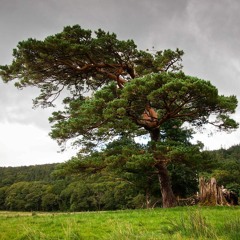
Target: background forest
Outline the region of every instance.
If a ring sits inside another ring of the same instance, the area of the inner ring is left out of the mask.
[[[95,163],[95,168],[92,163],[88,166],[74,159],[62,164],[52,164],[18,167],[6,167],[0,168],[0,210],[33,211],[91,211],[123,209],[147,208],[161,206],[161,196],[157,179],[157,175],[138,164],[135,157],[134,162],[128,161],[128,165],[122,163],[118,160],[118,168],[115,164],[110,168],[102,170],[102,165],[98,165],[101,171],[98,171],[96,163],[99,156],[96,154],[91,156],[91,160]],[[191,197],[198,191],[198,177],[201,176],[208,178],[214,176],[217,180],[219,185],[223,185],[227,188],[236,192],[239,197],[240,191],[240,144],[227,149],[223,149],[211,151],[203,151],[199,154],[192,156],[187,160],[183,161],[172,162],[168,165],[168,169],[171,173],[172,185],[174,193],[179,199]],[[108,159],[108,153],[117,157],[121,150],[121,156],[123,159],[124,143],[118,148],[111,146],[104,153],[105,158]],[[132,150],[136,152],[136,147],[131,146]],[[125,145],[132,144],[126,141]],[[126,156],[131,153],[125,153]],[[194,164],[190,163],[194,160]]]

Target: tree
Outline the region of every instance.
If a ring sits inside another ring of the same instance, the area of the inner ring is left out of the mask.
[[[5,204],[6,192],[8,187],[4,186],[6,187],[1,187],[0,190],[0,210],[5,210]]]
[[[101,199],[110,199],[110,195],[106,192],[114,193],[114,197],[111,201],[113,206],[115,203],[115,208],[119,207],[119,205],[135,208],[135,204],[131,204],[132,198],[137,197],[140,193],[143,197],[144,201],[137,205],[149,207],[154,204],[152,200],[153,194],[157,184],[152,184],[157,182],[157,173],[154,167],[154,160],[151,154],[147,150],[147,146],[143,146],[132,141],[134,140],[123,137],[122,138],[115,140],[107,145],[105,150],[97,151],[88,156],[82,156],[82,155],[74,157],[67,162],[60,165],[59,166],[57,171],[64,171],[64,174],[84,174],[84,180],[89,182],[90,178],[87,176],[91,176],[93,183],[91,183],[91,189],[100,189],[105,187],[104,191],[106,194]],[[126,193],[123,198],[127,201],[122,202],[122,192]],[[96,175],[93,179],[92,175]],[[157,195],[159,200],[159,193]],[[157,187],[158,191],[159,192],[159,187]]]
[[[237,128],[238,124],[229,116],[236,110],[237,100],[235,96],[220,96],[216,88],[208,81],[185,75],[181,70],[181,58],[184,52],[176,48],[176,51],[166,50],[153,53],[146,51],[140,51],[132,40],[123,41],[117,39],[116,35],[104,31],[100,29],[92,36],[92,32],[76,25],[65,27],[61,33],[48,37],[42,41],[33,39],[19,42],[17,48],[13,50],[13,61],[11,65],[1,66],[0,74],[5,82],[16,80],[15,85],[20,88],[31,86],[37,86],[41,91],[40,95],[34,100],[34,105],[46,107],[51,106],[61,93],[67,94],[63,101],[66,110],[54,112],[50,120],[52,127],[51,137],[58,140],[59,144],[63,144],[67,139],[74,139],[76,144],[85,145],[88,153],[95,147],[100,148],[100,142],[105,143],[122,135],[137,136],[149,134],[151,141],[150,152],[154,160],[154,166],[158,172],[163,200],[163,207],[171,207],[177,205],[171,186],[171,182],[167,167],[168,160],[159,147],[164,130],[163,125],[172,120],[177,119],[181,124],[188,123],[194,126],[201,126],[208,123],[225,130]]]
[[[30,183],[26,182],[17,182],[19,183],[15,183],[8,188],[6,192],[5,205],[8,211],[9,210],[15,210],[19,211],[25,209],[26,201],[26,196],[29,192],[29,187]]]
[[[45,211],[57,211],[59,209],[58,196],[56,194],[52,193],[47,193],[42,196],[42,209]]]
[[[38,182],[32,181],[34,182],[28,182],[28,192],[25,197],[25,206],[24,210],[31,211],[35,210],[36,211],[40,211],[41,209],[42,200],[42,196],[48,186],[46,183],[42,182]]]

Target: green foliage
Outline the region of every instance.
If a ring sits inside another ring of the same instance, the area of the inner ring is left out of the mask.
[[[171,134],[171,127],[169,132],[166,127],[165,132],[165,141],[157,143],[157,149],[154,153],[149,152],[150,145],[141,145],[128,138],[123,137],[108,144],[105,150],[97,152],[88,156],[84,156],[80,155],[65,163],[60,165],[55,173],[62,175],[71,174],[73,175],[78,174],[79,176],[83,175],[85,180],[85,187],[87,187],[86,180],[90,181],[98,182],[102,181],[109,189],[108,183],[115,182],[113,191],[114,193],[114,199],[117,195],[116,190],[122,188],[120,197],[123,193],[128,201],[124,202],[119,199],[112,200],[118,209],[122,203],[124,208],[127,207],[133,208],[138,207],[151,207],[161,203],[159,194],[158,173],[154,165],[158,163],[154,158],[154,154],[158,151],[169,164],[168,168],[171,174],[174,192],[181,197],[185,197],[190,196],[196,193],[198,186],[198,181],[197,172],[202,160],[198,145],[194,146],[187,142],[188,131],[184,130],[182,134],[179,134],[179,138]],[[93,189],[92,185],[89,189]],[[174,140],[171,140],[171,135]],[[130,194],[130,199],[128,194]]]
[[[1,187],[0,190],[0,210],[5,210],[6,209],[5,206],[6,192],[8,188],[9,187]]]
[[[151,202],[149,206],[155,206],[155,203],[159,202],[159,197],[156,171],[153,166],[155,161],[147,150],[147,146],[142,146],[126,138],[111,142],[103,152],[98,152],[84,158],[74,158],[70,161],[64,164],[58,164],[54,175],[51,173],[53,165],[41,166],[34,166],[35,170],[32,172],[40,172],[39,169],[45,169],[48,174],[55,176],[55,179],[51,178],[51,182],[31,182],[32,176],[27,180],[30,182],[23,182],[17,183],[27,167],[5,168],[1,169],[5,174],[1,175],[1,182],[7,182],[4,178],[8,178],[7,172],[16,177],[15,184],[1,188],[1,209],[24,210],[46,210],[51,211],[60,209],[63,210],[81,211],[117,209],[147,207],[147,201]],[[238,161],[239,153],[239,145],[226,150],[222,150],[200,153],[197,146],[193,146],[184,144],[176,143],[182,139],[180,133],[178,140],[174,134],[173,136],[176,141],[159,143],[159,148],[170,160],[168,168],[172,177],[172,185],[175,194],[181,197],[185,197],[190,196],[196,192],[198,187],[196,174],[199,174],[203,169],[216,177],[221,184],[228,188],[237,192],[239,191],[238,174],[239,176],[239,165]],[[167,139],[171,138],[172,127],[170,130]],[[64,177],[71,172],[72,177]],[[49,175],[46,175],[45,181],[49,179]]]
[[[7,210],[19,210],[17,211],[23,210],[32,210],[32,209],[36,210],[40,210],[41,200],[41,191],[44,191],[45,186],[40,183],[36,183],[32,182],[33,183],[27,182],[17,182],[19,183],[15,183],[9,187],[6,191],[6,196],[4,204]]]
[[[50,192],[50,193],[45,194],[42,198],[42,209],[45,211],[57,211],[59,209],[58,200],[58,196],[55,194]]]
[[[158,184],[156,170],[153,166],[154,160],[151,155],[147,150],[147,146],[143,146],[135,143],[126,137],[109,143],[105,150],[82,158],[75,157],[70,161],[63,164],[55,164],[56,170],[50,165],[8,168],[0,168],[0,180],[4,186],[0,188],[0,204],[1,210],[38,211],[42,210],[49,211],[61,210],[62,211],[81,211],[108,210],[132,208],[141,208],[157,206],[161,204]],[[172,185],[174,193],[181,198],[187,197],[192,195],[197,191],[198,185],[198,175],[205,172],[205,176],[212,176],[216,178],[220,184],[233,191],[239,194],[239,146],[234,146],[226,150],[222,149],[213,151],[209,151],[199,152],[198,146],[192,146],[186,147],[187,142],[181,145],[176,141],[182,139],[180,133],[177,140],[173,134],[175,140],[174,145],[169,149],[170,143],[160,145],[160,149],[172,160],[169,162],[168,169],[172,178]],[[43,168],[47,174],[35,175],[36,179],[27,174],[25,181],[21,181],[22,176],[26,169],[31,169],[33,173],[40,173]],[[9,185],[9,174],[15,177]],[[43,176],[42,181],[36,181],[39,176]],[[172,128],[170,128],[168,139],[170,139]],[[51,174],[51,181],[48,181]]]
[[[83,90],[86,85],[93,90],[98,88],[109,82],[110,78],[98,70],[102,67],[112,71],[115,66],[120,66],[124,65],[125,70],[131,71],[131,65],[141,54],[137,51],[135,43],[131,40],[123,41],[117,40],[116,35],[99,30],[95,32],[95,38],[91,31],[82,29],[80,26],[76,25],[71,27],[65,27],[61,33],[48,37],[42,41],[31,38],[25,41],[19,42],[17,47],[13,52],[14,59],[11,66],[2,66],[1,76],[6,82],[17,77],[20,81],[16,83],[16,87],[24,87],[28,85],[38,86],[41,90],[41,94],[36,100],[35,104],[51,104],[52,99],[48,100],[52,95],[52,93],[57,95],[65,87],[75,96],[79,96],[79,92]]]
[[[234,96],[228,97],[218,96],[217,89],[208,82],[203,80],[187,76],[182,73],[161,73],[148,75],[142,78],[137,78],[128,83],[120,92],[111,84],[98,91],[93,98],[84,100],[80,99],[69,101],[66,106],[66,110],[54,113],[50,120],[54,124],[52,127],[51,137],[58,140],[61,143],[69,139],[76,138],[75,144],[86,144],[88,150],[94,143],[99,144],[99,141],[105,142],[113,139],[120,134],[125,134],[139,136],[147,133],[142,116],[146,106],[150,102],[152,106],[158,114],[159,130],[164,129],[167,124],[176,119],[178,122],[174,129],[181,127],[184,122],[188,122],[195,126],[201,126],[208,123],[218,126],[223,129],[234,129],[239,125],[227,115],[234,112],[238,102]],[[211,121],[209,117],[215,114],[215,118],[211,117]],[[164,133],[160,135],[164,138]],[[175,136],[179,133],[174,132]]]

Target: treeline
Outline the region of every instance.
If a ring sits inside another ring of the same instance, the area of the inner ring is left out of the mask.
[[[47,164],[43,165],[28,166],[16,167],[0,167],[0,187],[8,186],[18,182],[34,182],[38,181],[51,182],[53,179],[51,174],[55,168],[57,164]]]
[[[51,164],[20,167],[4,167],[0,168],[0,210],[33,211],[87,211],[143,208],[161,206],[161,199],[157,175],[150,171],[149,172],[142,166],[136,164],[136,158],[133,163],[128,162],[128,168],[119,166],[114,166],[117,172],[111,171],[96,171],[96,168],[92,169],[89,167],[85,172],[75,160],[70,161],[66,164]],[[236,145],[226,150],[222,149],[214,151],[203,151],[197,160],[198,164],[187,164],[183,162],[177,163],[173,161],[168,167],[171,174],[173,189],[175,194],[180,198],[186,198],[195,194],[198,190],[198,179],[199,175],[207,177],[213,176],[217,179],[218,183],[240,195],[240,145]]]

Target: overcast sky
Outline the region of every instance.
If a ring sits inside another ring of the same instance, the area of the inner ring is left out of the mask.
[[[119,39],[133,39],[140,49],[154,48],[161,50],[169,48],[174,49],[179,48],[185,51],[183,60],[184,70],[186,74],[209,80],[218,88],[221,94],[229,95],[236,94],[240,102],[240,26],[240,0],[234,0],[96,0],[0,0],[0,65],[12,63],[12,49],[16,47],[17,43],[30,37],[39,39],[43,39],[47,36],[61,32],[64,26],[78,24],[87,29],[96,30],[100,28],[106,31],[115,32]],[[48,135],[50,128],[48,121],[51,111],[46,109],[32,109],[32,99],[37,96],[37,90],[33,88],[18,90],[10,83],[5,85],[0,80],[0,166],[15,166],[62,162],[67,160],[77,151],[69,147],[65,153],[58,153],[60,147]],[[217,133],[212,136],[206,131],[196,135],[195,139],[202,141],[207,149],[227,148],[240,142],[240,130],[230,134]],[[240,108],[238,108],[235,119],[240,122]]]

